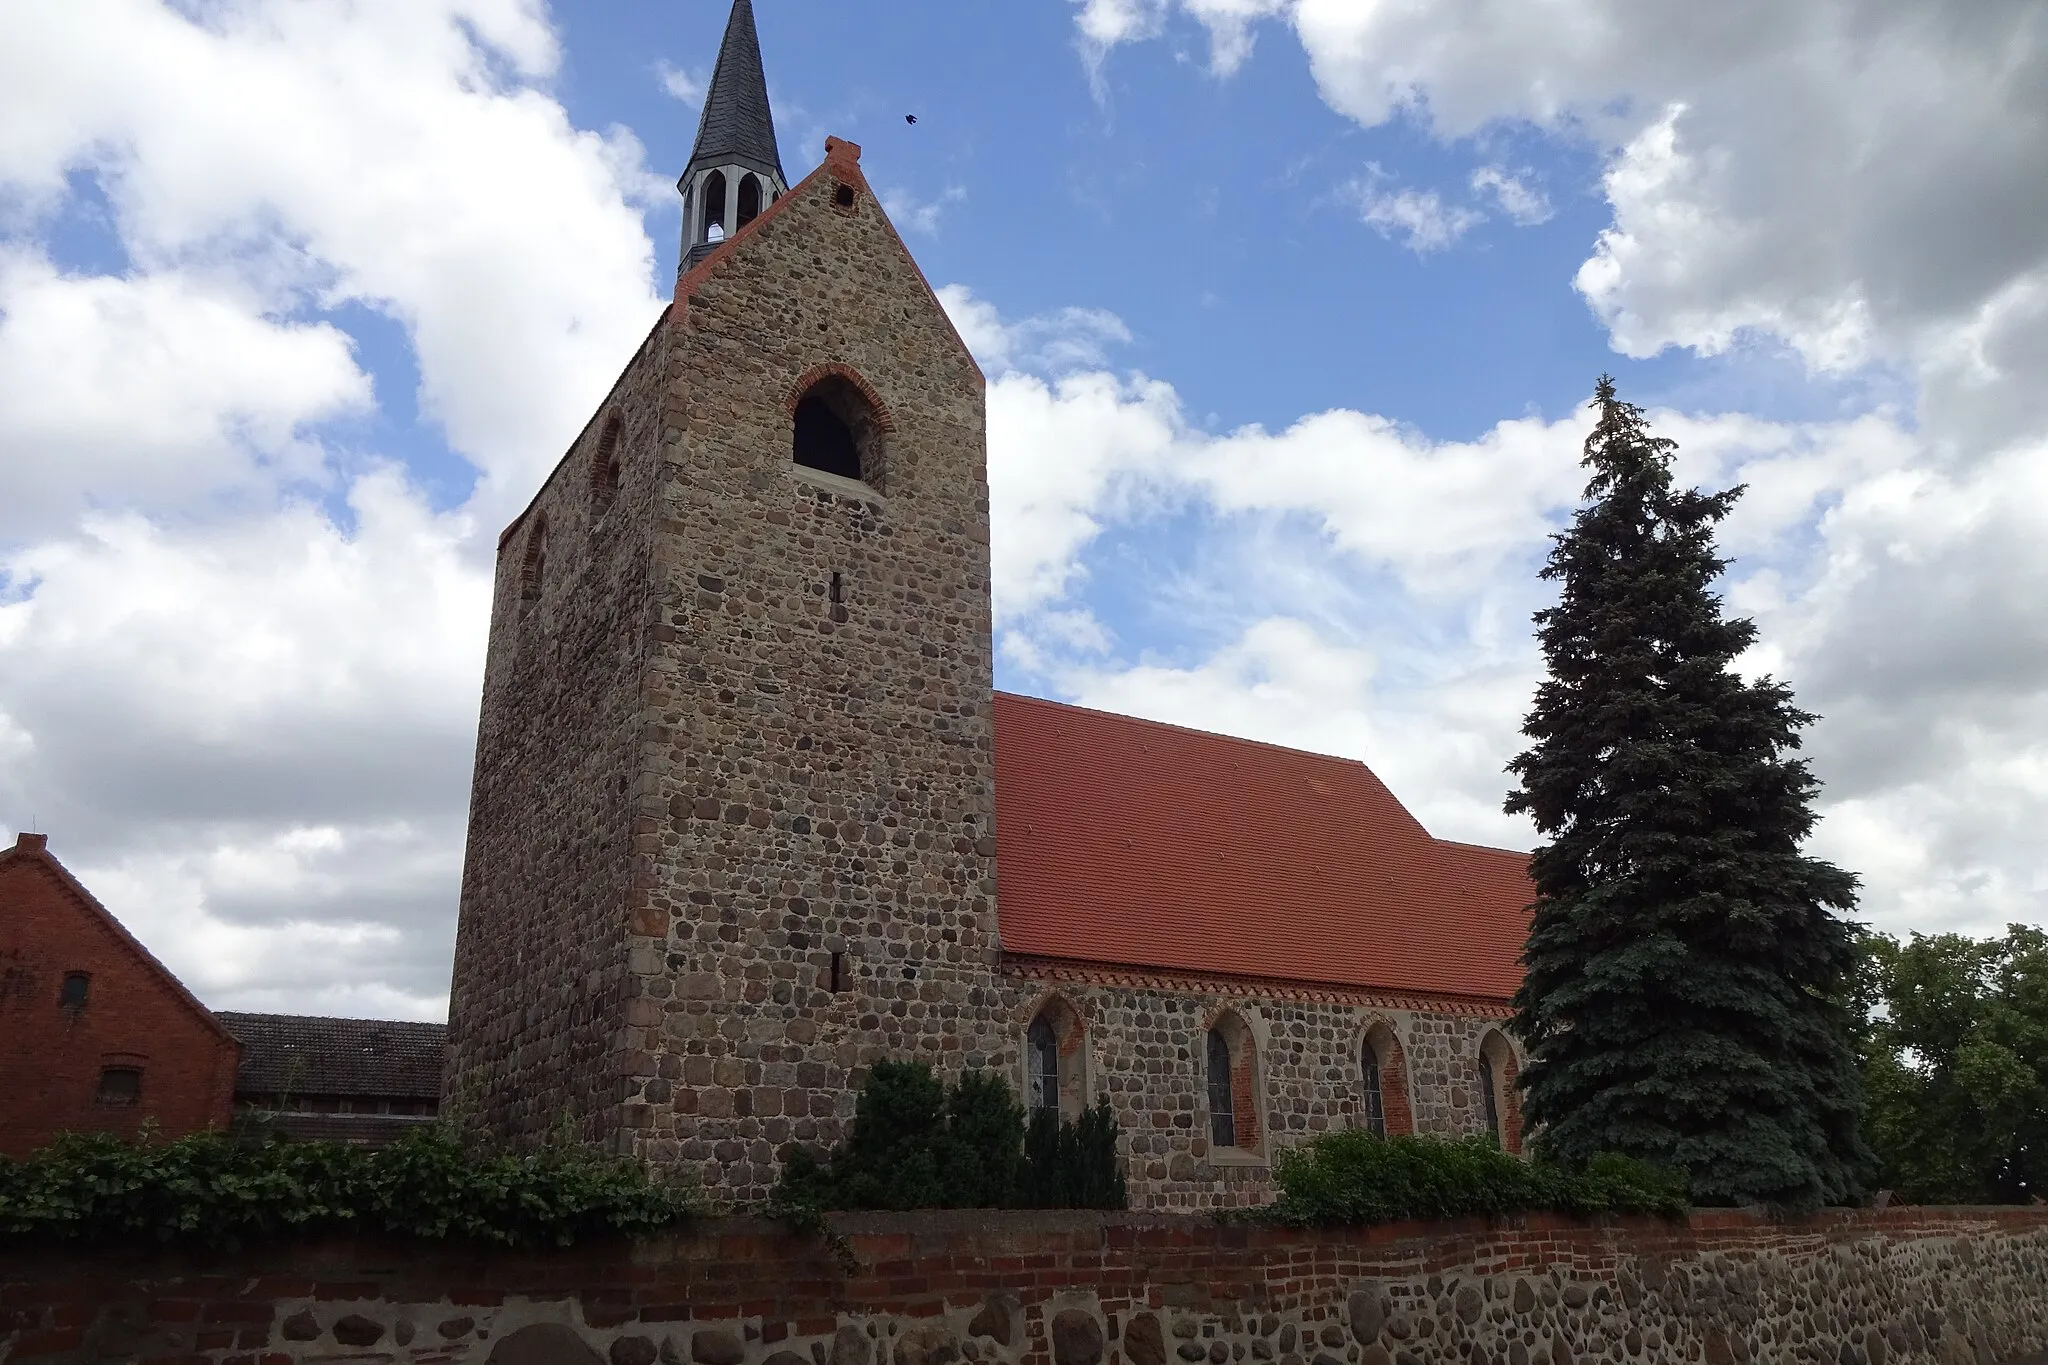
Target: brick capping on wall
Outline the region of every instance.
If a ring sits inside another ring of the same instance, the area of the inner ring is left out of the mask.
[[[1510,1020],[1515,1012],[1508,1002],[1474,997],[1386,992],[1327,983],[1205,973],[1003,952],[1002,972],[1026,979],[1184,993],[1231,996],[1252,999],[1432,1012],[1469,1018]]]
[[[1457,1360],[1589,1365],[1600,1360],[1741,1365],[1782,1360],[1831,1365],[1990,1365],[2048,1347],[2048,1208],[1896,1208],[1777,1219],[1746,1211],[1702,1211],[1686,1222],[1636,1218],[1584,1222],[1551,1215],[1305,1232],[1170,1215],[965,1211],[837,1216],[864,1266],[849,1279],[820,1241],[753,1218],[706,1220],[671,1238],[520,1253],[351,1239],[207,1254],[124,1248],[97,1252],[0,1247],[0,1361],[136,1359],[147,1365],[294,1365],[376,1347],[363,1361],[493,1365],[860,1365],[1146,1365],[1316,1359],[1370,1365]]]

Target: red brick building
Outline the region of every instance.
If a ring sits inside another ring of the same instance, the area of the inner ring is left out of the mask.
[[[165,1137],[227,1124],[231,1114],[240,1044],[47,850],[45,836],[25,833],[0,854],[0,1097],[0,1155],[22,1157],[65,1131],[135,1132],[150,1119]]]

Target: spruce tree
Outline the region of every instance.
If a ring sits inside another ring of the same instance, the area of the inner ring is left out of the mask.
[[[1733,665],[1757,635],[1752,621],[1727,618],[1713,585],[1725,568],[1713,532],[1744,489],[1711,494],[1673,488],[1673,441],[1651,435],[1641,409],[1617,399],[1611,378],[1597,385],[1598,423],[1584,445],[1588,500],[1555,542],[1542,576],[1561,584],[1559,604],[1536,615],[1549,672],[1524,723],[1531,746],[1509,765],[1520,782],[1505,808],[1530,813],[1545,842],[1530,859],[1537,894],[1515,1024],[1529,1051],[1523,1112],[1542,1153],[1572,1163],[1613,1151],[1686,1170],[1699,1203],[1804,1206],[1854,1201],[1869,1157],[1857,1131],[1862,1099],[1845,1014],[1836,1003],[1853,962],[1854,876],[1802,853],[1818,783],[1794,751],[1811,716],[1794,707],[1789,687],[1768,678],[1747,683]]]

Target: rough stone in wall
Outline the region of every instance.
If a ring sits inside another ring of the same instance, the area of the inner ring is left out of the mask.
[[[761,1224],[714,1223],[663,1242],[536,1253],[341,1244],[186,1257],[170,1253],[0,1252],[0,1358],[10,1365],[141,1358],[209,1365],[304,1365],[340,1359],[438,1365],[1311,1365],[1953,1365],[2005,1365],[2048,1347],[2048,1209],[1887,1211],[1779,1223],[1735,1213],[1696,1215],[1690,1225],[1634,1220],[1590,1226],[1554,1219],[1410,1229],[1411,1236],[1222,1227],[1207,1219],[965,1213],[852,1218],[845,1225],[866,1268],[843,1279],[814,1239],[794,1238]]]

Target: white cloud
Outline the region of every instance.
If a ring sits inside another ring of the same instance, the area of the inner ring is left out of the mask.
[[[54,6],[0,2],[10,34],[0,56],[0,196],[14,209],[0,240],[0,431],[13,497],[0,516],[0,820],[50,831],[54,847],[210,1004],[434,1016],[446,990],[494,530],[531,491],[644,334],[658,306],[641,209],[659,192],[630,133],[578,130],[544,86],[560,55],[540,0],[253,0],[232,4],[91,0]],[[469,504],[438,514],[404,477],[334,433],[333,418],[373,415],[375,395],[343,328],[357,306],[401,324],[419,373],[418,405],[484,478]],[[102,275],[55,270],[45,239],[76,175],[103,192],[127,266]]]
[[[1106,365],[1111,347],[1132,342],[1132,334],[1119,316],[1106,310],[1069,306],[1053,312],[1012,322],[1002,319],[994,305],[975,297],[968,287],[952,283],[937,290],[942,305],[984,371],[999,375],[1019,368],[1054,375],[1080,369],[1100,369]]]
[[[5,574],[35,586],[0,605],[0,730],[32,737],[26,752],[0,769],[0,810],[35,815],[64,856],[118,915],[147,940],[208,1002],[224,1006],[298,992],[333,1001],[351,989],[406,987],[412,1013],[429,1012],[443,990],[490,580],[466,558],[467,517],[429,514],[393,472],[374,472],[351,486],[352,534],[309,505],[173,533],[132,514],[89,519],[82,535],[31,545],[0,562]],[[362,953],[336,956],[343,930]]]
[[[1397,242],[1420,255],[1446,249],[1484,217],[1468,207],[1444,204],[1437,192],[1409,189],[1383,190],[1375,179],[1352,184],[1351,191],[1364,221],[1382,236]]]
[[[898,189],[884,190],[880,195],[886,215],[900,228],[925,236],[937,236],[942,215],[949,208],[967,200],[967,190],[961,186],[948,186],[933,200],[923,202],[907,191]]]
[[[1469,180],[1472,191],[1491,197],[1503,213],[1518,225],[1531,226],[1548,221],[1555,213],[1547,197],[1539,187],[1531,185],[1523,175],[1512,174],[1497,166],[1485,166],[1474,171]]]
[[[175,269],[139,277],[62,275],[41,254],[0,246],[0,448],[8,452],[8,497],[0,503],[0,543],[93,507],[199,508],[226,492],[267,497],[278,481],[321,477],[322,453],[302,437],[304,425],[369,407],[371,383],[355,363],[349,338],[331,325],[274,320],[232,284]]]
[[[706,92],[707,80],[664,61],[657,62],[656,73],[663,87],[670,96],[687,105],[696,106],[700,104]]]
[[[155,0],[76,0],[61,6],[13,5],[0,73],[0,190],[55,194],[67,169],[92,170],[113,201],[123,242],[146,270],[195,256],[215,258],[273,294],[270,304],[358,302],[403,322],[419,358],[422,406],[484,475],[490,507],[508,515],[526,498],[642,337],[659,307],[638,203],[665,193],[629,133],[578,131],[553,99],[527,82],[551,74],[559,55],[539,0],[261,0],[203,10],[203,23]]]

